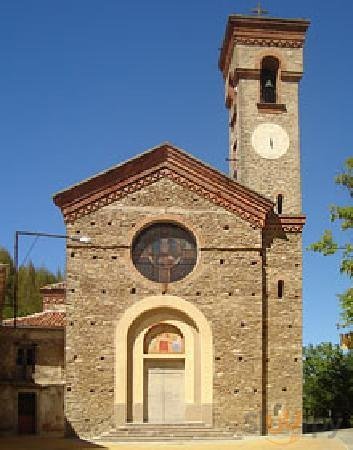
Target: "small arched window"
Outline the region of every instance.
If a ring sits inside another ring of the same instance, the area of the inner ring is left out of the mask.
[[[261,66],[261,74],[260,78],[261,86],[261,103],[268,103],[272,104],[277,103],[277,82],[279,66],[279,62],[277,58],[271,56],[267,56],[263,58]]]

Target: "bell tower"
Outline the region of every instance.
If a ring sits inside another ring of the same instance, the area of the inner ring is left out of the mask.
[[[230,176],[246,186],[272,200],[277,206],[277,213],[285,215],[299,215],[301,211],[300,150],[298,116],[298,93],[299,83],[303,73],[303,46],[309,21],[298,19],[270,18],[261,16],[262,9],[257,16],[232,15],[229,17],[219,62],[219,66],[225,81],[225,100],[229,113],[229,164]]]

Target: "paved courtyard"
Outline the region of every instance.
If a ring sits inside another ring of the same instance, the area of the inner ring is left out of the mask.
[[[337,432],[337,436],[341,441],[345,443],[347,449],[349,450],[353,450],[353,430],[352,428],[350,429],[341,430]]]
[[[285,438],[275,438],[245,439],[240,441],[228,442],[219,442],[187,443],[172,443],[174,444],[152,442],[143,444],[125,443],[120,444],[114,443],[94,444],[89,442],[67,439],[54,439],[34,437],[26,437],[0,438],[0,450],[89,450],[93,449],[112,450],[191,450],[249,450],[253,449],[266,450],[274,449],[307,450],[349,450],[353,449],[353,430],[340,431],[334,438],[331,434],[319,434],[316,436],[312,436]]]

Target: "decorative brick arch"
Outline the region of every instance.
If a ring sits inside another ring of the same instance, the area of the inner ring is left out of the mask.
[[[128,409],[128,363],[129,353],[128,340],[129,330],[144,314],[153,313],[159,310],[167,310],[181,314],[188,318],[194,325],[198,332],[200,359],[199,363],[200,377],[200,404],[198,408],[194,404],[194,409],[199,411],[199,415],[198,419],[209,425],[212,425],[213,381],[213,348],[212,331],[209,323],[203,313],[195,306],[189,302],[177,296],[163,295],[151,296],[143,299],[126,310],[120,320],[117,322],[115,340],[115,425],[122,425],[126,423],[128,417],[127,413]],[[133,386],[134,390],[141,393],[141,386]],[[141,417],[141,412],[134,412],[135,417]],[[190,416],[193,416],[192,407],[190,404],[191,410]],[[134,380],[138,380],[138,377],[134,376]]]
[[[272,57],[278,60],[279,62],[279,70],[283,71],[287,70],[286,65],[286,61],[282,53],[275,48],[271,47],[272,48],[263,49],[259,50],[256,56],[256,63],[255,68],[259,70],[261,69],[263,59],[267,57]]]

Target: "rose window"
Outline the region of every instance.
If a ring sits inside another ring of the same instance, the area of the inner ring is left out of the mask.
[[[195,238],[191,232],[178,225],[170,223],[156,223],[142,230],[135,239],[132,248],[132,257],[134,265],[141,274],[150,280],[161,283],[168,283],[180,280],[192,271],[196,263],[197,257],[197,248]]]

